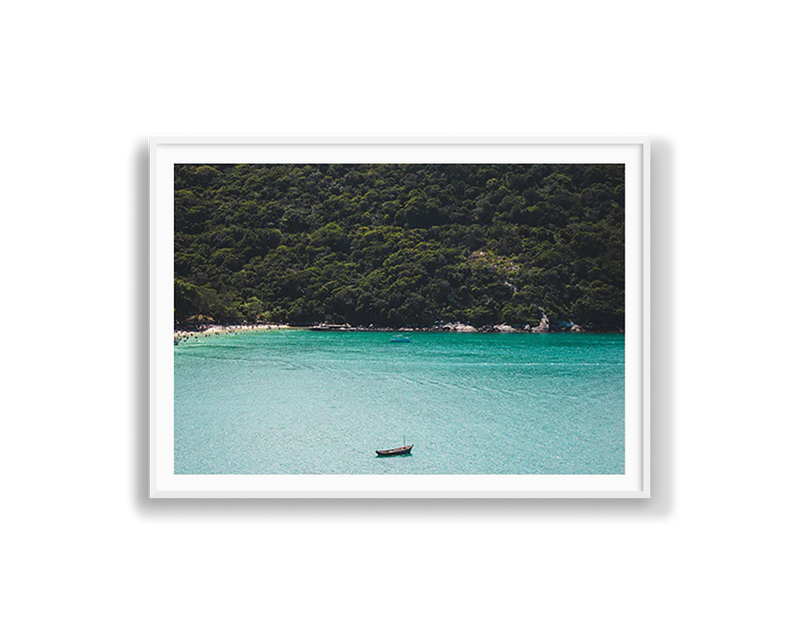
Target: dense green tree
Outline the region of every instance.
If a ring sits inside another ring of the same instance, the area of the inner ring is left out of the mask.
[[[624,328],[624,167],[620,165],[460,165],[176,165],[175,170],[175,317],[179,323],[200,315],[222,322],[271,320],[298,323],[326,321],[385,326],[420,325],[459,320],[480,326],[502,322],[516,325],[537,324],[544,313],[553,321],[570,321],[595,329]]]

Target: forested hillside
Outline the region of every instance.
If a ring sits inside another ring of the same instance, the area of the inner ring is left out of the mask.
[[[274,321],[298,324],[332,322],[393,327],[459,321],[478,326],[503,322],[512,325],[537,324],[544,311],[552,322],[573,322],[590,329],[624,328],[624,165],[439,165],[180,165],[175,167],[175,313],[178,324],[200,314],[221,323]]]

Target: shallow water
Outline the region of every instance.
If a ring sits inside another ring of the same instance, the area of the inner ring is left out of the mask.
[[[204,337],[175,346],[175,473],[185,474],[624,474],[624,337],[620,335],[576,334],[480,334],[414,333],[411,343],[392,343],[387,333],[279,330]],[[384,458],[375,456],[375,450],[402,445],[414,443],[412,455]]]

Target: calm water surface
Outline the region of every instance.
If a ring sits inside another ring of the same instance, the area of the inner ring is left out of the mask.
[[[175,346],[175,473],[184,474],[624,474],[624,336],[584,334],[414,334],[411,343],[390,343],[391,333],[334,333],[288,330],[205,337]],[[415,446],[410,456],[378,458],[374,450],[402,445],[403,437]]]

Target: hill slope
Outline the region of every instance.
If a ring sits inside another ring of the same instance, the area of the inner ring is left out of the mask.
[[[295,323],[332,322],[379,326],[430,325],[438,321],[462,321],[478,326],[491,323],[536,324],[544,311],[551,321],[570,321],[594,329],[624,328],[624,165],[481,165],[180,165],[175,167],[175,311],[177,323],[201,313],[223,323],[264,320]]]

